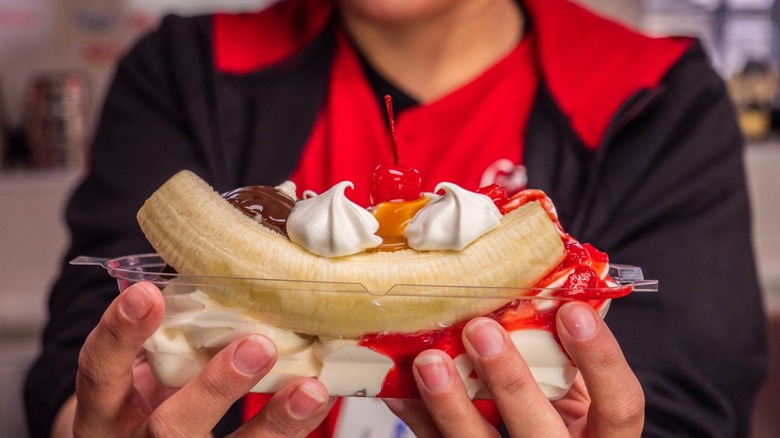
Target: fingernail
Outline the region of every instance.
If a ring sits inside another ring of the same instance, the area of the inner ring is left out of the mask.
[[[307,384],[303,383],[294,390],[290,396],[289,403],[289,407],[292,414],[299,418],[307,418],[319,409],[327,400],[320,392],[311,387]]]
[[[503,351],[505,347],[505,340],[496,322],[488,319],[482,319],[469,324],[466,330],[466,338],[480,356],[488,358],[496,355]]]
[[[139,320],[143,318],[148,314],[152,307],[153,301],[151,296],[147,290],[144,287],[140,286],[138,287],[132,287],[125,292],[122,298],[122,312],[129,318],[133,320]]]
[[[422,354],[415,359],[414,364],[423,383],[430,392],[438,392],[447,388],[451,381],[450,372],[443,359],[439,354]]]
[[[578,339],[584,339],[588,338],[594,334],[596,329],[596,320],[593,312],[586,308],[584,304],[571,304],[561,308],[562,316],[561,314],[562,321],[567,331],[574,337]]]
[[[270,340],[262,336],[252,335],[240,343],[236,349],[233,356],[233,363],[237,370],[248,375],[254,375],[261,371],[269,362],[276,352]]]

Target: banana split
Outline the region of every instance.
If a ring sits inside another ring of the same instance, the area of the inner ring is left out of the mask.
[[[555,313],[565,299],[585,300],[605,315],[611,299],[630,294],[631,286],[615,284],[609,276],[607,255],[563,232],[551,201],[539,190],[526,190],[508,198],[497,185],[471,192],[448,182],[439,184],[434,193],[419,193],[402,184],[402,192],[372,189],[372,205],[367,209],[350,202],[344,195],[352,183],[343,181],[323,194],[306,194],[299,200],[290,181],[279,187],[244,188],[221,196],[197,176],[184,170],[170,179],[148,199],[138,214],[139,225],[162,259],[178,273],[161,284],[166,298],[166,317],[163,325],[146,344],[147,356],[158,379],[167,386],[179,387],[194,377],[213,354],[233,340],[250,333],[262,333],[276,342],[280,358],[271,372],[253,390],[257,392],[273,392],[298,375],[319,378],[334,396],[418,397],[410,369],[414,357],[427,348],[438,348],[453,357],[471,398],[490,398],[466,356],[460,337],[465,323],[477,316],[490,316],[507,329],[542,389],[549,399],[562,398],[576,377],[576,368],[555,338]]]

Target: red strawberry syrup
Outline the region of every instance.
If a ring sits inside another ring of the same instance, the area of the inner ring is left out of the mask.
[[[494,319],[509,331],[528,329],[539,329],[549,331],[558,340],[555,328],[555,317],[558,309],[565,301],[574,299],[587,302],[597,310],[609,299],[627,295],[631,290],[630,286],[607,288],[608,284],[597,275],[607,269],[608,256],[588,244],[581,244],[561,230],[551,202],[542,192],[529,190],[517,194],[503,203],[502,212],[508,212],[528,202],[536,201],[542,205],[558,227],[565,247],[565,256],[562,262],[535,286],[540,289],[530,291],[531,296],[541,293],[553,299],[546,304],[539,299],[519,298],[510,302],[486,316]],[[401,333],[385,333],[366,335],[359,341],[361,345],[393,359],[394,365],[387,375],[378,396],[392,398],[420,398],[412,373],[412,363],[417,355],[426,349],[439,349],[454,358],[465,352],[461,338],[466,321],[442,329],[405,334]],[[544,291],[544,287],[548,286],[571,271],[561,288]]]

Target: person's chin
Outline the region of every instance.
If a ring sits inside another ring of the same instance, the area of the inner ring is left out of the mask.
[[[418,20],[434,17],[463,3],[463,0],[409,0],[405,1],[391,0],[336,0],[340,7],[346,11],[377,22],[390,23],[399,23]]]

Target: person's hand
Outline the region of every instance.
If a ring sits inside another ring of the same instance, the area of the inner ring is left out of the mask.
[[[485,318],[474,319],[465,327],[463,337],[465,348],[483,382],[494,398],[507,430],[512,437],[566,436],[629,437],[641,435],[644,421],[644,396],[640,384],[626,362],[616,340],[602,320],[590,306],[584,303],[573,302],[563,305],[558,313],[557,326],[560,341],[579,368],[580,373],[568,394],[561,400],[550,402],[540,390],[524,361],[507,334],[495,321]],[[417,436],[473,437],[498,436],[497,432],[480,414],[469,399],[450,357],[441,351],[431,350],[419,354],[412,367],[422,400],[386,400],[389,408],[410,427]]]
[[[216,354],[197,377],[178,391],[161,387],[154,378],[140,351],[143,343],[160,325],[164,311],[163,299],[158,288],[148,283],[139,283],[128,288],[112,303],[86,341],[80,354],[75,397],[60,410],[54,430],[55,434],[61,431],[63,424],[78,436],[136,436],[205,437],[231,405],[250,390],[274,365],[278,354],[273,342],[262,336],[250,336],[235,341]],[[263,410],[236,431],[233,436],[289,437],[306,435],[323,420],[331,405],[326,388],[315,379],[298,379],[277,392]]]

